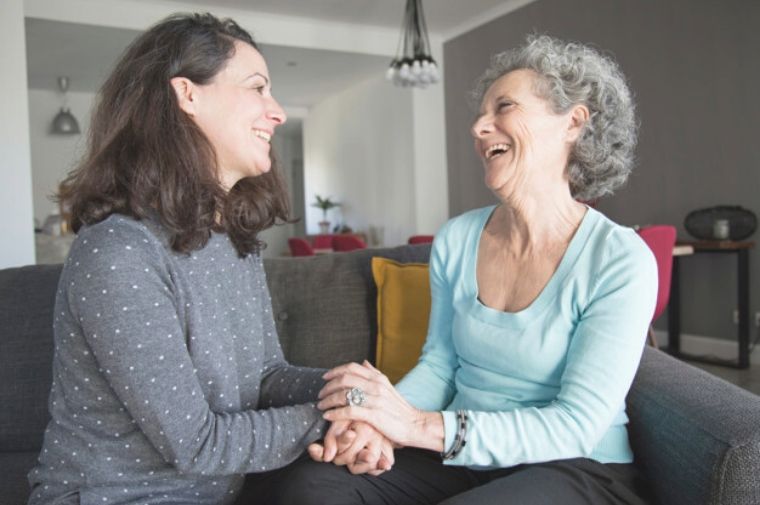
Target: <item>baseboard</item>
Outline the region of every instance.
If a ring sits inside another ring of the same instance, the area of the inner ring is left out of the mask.
[[[681,334],[680,339],[680,347],[682,352],[690,354],[711,356],[721,359],[737,359],[738,355],[738,342],[735,340],[726,340],[707,336],[686,334]],[[661,330],[655,330],[655,334],[660,347],[667,347],[668,343],[668,336],[667,331]],[[757,345],[750,354],[750,358],[756,363],[760,360],[760,345]],[[753,332],[750,336],[750,345],[756,337]]]

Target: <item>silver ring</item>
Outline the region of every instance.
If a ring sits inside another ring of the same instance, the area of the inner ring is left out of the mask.
[[[366,400],[366,396],[362,389],[355,387],[346,392],[346,400],[347,406],[354,406],[359,407],[363,406]]]

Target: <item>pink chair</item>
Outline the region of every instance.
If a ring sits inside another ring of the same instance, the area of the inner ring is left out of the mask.
[[[322,234],[314,236],[313,241],[313,247],[316,249],[332,249],[332,242],[334,235],[330,234]]]
[[[415,235],[408,238],[408,244],[412,245],[417,244],[432,243],[434,239],[434,235]]]
[[[347,252],[360,249],[365,249],[367,246],[363,240],[353,235],[345,234],[347,235],[334,235],[332,242],[332,247],[335,252]]]
[[[638,232],[641,237],[650,248],[654,254],[658,269],[658,291],[656,305],[652,319],[652,323],[661,316],[665,309],[668,303],[670,294],[673,257],[673,251],[676,241],[676,230],[674,226],[666,225],[653,225],[640,228]],[[656,348],[658,347],[653,328],[650,323],[649,334],[649,344]]]
[[[296,237],[288,238],[288,243],[290,251],[292,256],[296,257],[307,256],[314,256],[315,252],[310,243],[305,239]]]

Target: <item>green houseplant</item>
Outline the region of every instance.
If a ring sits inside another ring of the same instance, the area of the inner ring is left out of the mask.
[[[315,195],[316,200],[311,206],[321,209],[323,213],[323,220],[318,223],[320,228],[320,234],[328,234],[330,229],[330,223],[327,219],[327,213],[330,209],[335,208],[340,206],[340,203],[334,201],[329,197],[323,198],[318,195]]]

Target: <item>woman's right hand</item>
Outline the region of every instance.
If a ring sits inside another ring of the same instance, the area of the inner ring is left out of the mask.
[[[442,452],[444,443],[444,427],[442,413],[433,411],[424,411],[413,406],[398,392],[385,375],[365,360],[362,364],[350,363],[336,367],[325,373],[323,377],[327,382],[319,393],[317,407],[325,412],[323,416],[326,420],[334,422],[351,420],[370,424],[393,442],[397,444]],[[360,405],[347,405],[346,391],[358,388],[365,396]]]
[[[367,423],[346,421],[339,421],[331,424],[322,444],[316,443],[310,445],[307,451],[313,460],[321,462],[331,462],[340,466],[346,466],[352,474],[359,474],[368,473],[375,476],[379,475],[390,469],[394,462],[393,445],[389,440]]]

